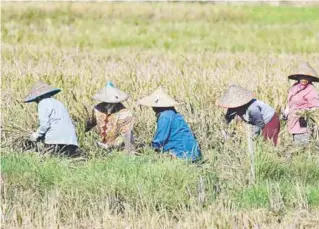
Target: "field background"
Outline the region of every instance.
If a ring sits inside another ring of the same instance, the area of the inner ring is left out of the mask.
[[[1,16],[1,80],[1,119],[2,123],[1,144],[1,212],[2,228],[319,228],[319,163],[318,150],[313,143],[307,148],[293,148],[283,121],[280,146],[275,149],[267,143],[257,142],[255,148],[255,161],[256,181],[252,180],[244,128],[232,125],[228,131],[236,130],[236,134],[226,139],[222,133],[225,128],[222,123],[223,110],[215,106],[215,101],[230,84],[238,84],[255,92],[256,96],[280,110],[285,104],[289,83],[286,77],[300,61],[308,61],[319,72],[319,8],[315,6],[294,7],[290,6],[160,3],[2,3]],[[183,103],[178,109],[191,125],[201,145],[205,162],[201,165],[193,165],[180,161],[160,157],[147,147],[142,150],[143,156],[131,156],[118,152],[108,155],[96,147],[97,134],[93,132],[84,134],[83,129],[88,110],[95,104],[91,97],[111,79],[117,86],[130,94],[130,100],[125,103],[136,115],[135,133],[137,143],[147,143],[151,141],[155,128],[155,118],[151,109],[137,107],[137,99],[153,91],[159,85],[164,86],[170,94]],[[36,80],[43,80],[63,90],[57,96],[68,108],[76,125],[83,156],[73,159],[41,156],[31,150],[25,151],[23,143],[29,132],[37,127],[36,106],[20,103]]]

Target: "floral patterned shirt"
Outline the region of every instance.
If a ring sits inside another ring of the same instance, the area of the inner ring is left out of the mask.
[[[117,105],[114,113],[109,114],[101,104],[99,104],[94,107],[93,112],[93,117],[92,124],[97,127],[97,131],[101,137],[101,142],[106,145],[110,147],[115,146],[120,146],[124,144],[126,139],[129,138],[131,144],[133,144],[133,129],[134,119],[132,113],[121,104]]]

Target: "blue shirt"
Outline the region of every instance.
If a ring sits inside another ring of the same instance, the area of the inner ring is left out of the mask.
[[[152,143],[152,148],[160,149],[164,152],[170,151],[170,152],[175,154],[179,158],[188,159],[192,161],[195,161],[201,158],[201,152],[199,146],[195,137],[190,128],[185,121],[182,115],[173,110],[167,110],[160,113],[157,120],[157,130]]]
[[[46,145],[47,144],[75,145],[76,146],[78,145],[76,133],[74,126],[68,112],[63,104],[59,101],[53,98],[44,98],[39,102],[38,107],[38,111],[39,123],[40,125],[37,131],[38,136],[40,137],[44,136]]]

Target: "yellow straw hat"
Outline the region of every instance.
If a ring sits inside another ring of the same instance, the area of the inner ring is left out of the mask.
[[[319,80],[318,73],[311,67],[309,63],[303,63],[298,66],[298,67],[293,73],[288,76],[289,79],[296,80],[300,80],[300,78],[306,78],[310,80],[308,81],[315,82],[319,82]]]
[[[235,108],[240,107],[248,103],[252,100],[254,96],[252,92],[245,89],[239,86],[235,85],[231,85],[221,98],[216,102],[217,105],[226,108]]]
[[[177,105],[179,105],[180,104],[168,95],[166,93],[162,87],[159,87],[150,95],[143,98],[138,101],[139,106],[140,105],[152,107],[173,107]]]

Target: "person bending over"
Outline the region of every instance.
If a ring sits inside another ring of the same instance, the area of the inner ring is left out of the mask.
[[[43,138],[45,144],[46,152],[53,153],[59,153],[63,154],[72,155],[75,153],[78,146],[77,138],[75,129],[69,114],[67,110],[63,104],[59,101],[51,97],[62,90],[53,87],[43,82],[38,82],[34,84],[28,96],[24,100],[25,103],[35,102],[37,103],[39,123],[39,128],[34,132],[30,135],[30,140],[37,141]]]
[[[194,162],[202,158],[200,147],[192,131],[181,114],[176,111],[174,107],[179,104],[177,102],[165,93],[164,89],[160,87],[154,93],[139,100],[139,105],[152,107],[155,113],[157,120],[157,125],[156,132],[152,141],[152,147],[157,151],[173,155],[173,157],[185,159]]]
[[[132,113],[121,103],[128,99],[128,95],[120,90],[114,87],[113,82],[108,82],[106,86],[98,93],[94,97],[95,100],[99,101],[99,103],[93,107],[92,115],[88,121],[86,125],[85,132],[89,131],[96,126],[99,134],[101,137],[101,141],[97,144],[103,148],[109,150],[116,148],[117,149],[125,149],[125,151],[129,152],[134,150],[133,127],[134,123],[134,119]]]
[[[253,97],[253,93],[239,86],[232,85],[218,101],[216,104],[224,108],[227,108],[227,112],[225,116],[226,122],[228,125],[237,115],[245,122],[253,126],[253,134],[256,136],[261,134],[266,141],[268,139],[272,141],[275,146],[278,142],[278,137],[280,130],[280,121],[278,116],[276,113],[274,108],[263,102],[254,98]]]

